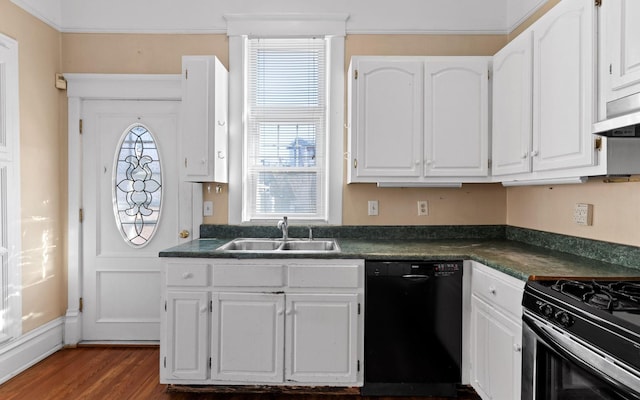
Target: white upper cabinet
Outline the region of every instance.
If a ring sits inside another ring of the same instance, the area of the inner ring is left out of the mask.
[[[469,176],[488,176],[488,74],[489,66],[486,58],[461,57],[456,58],[428,59],[425,64],[425,121],[424,176],[464,177]]]
[[[622,115],[629,111],[637,111],[640,94],[640,26],[637,22],[640,17],[640,1],[630,0],[608,0],[602,2],[600,13],[600,75],[598,121]]]
[[[517,37],[494,56],[493,63],[493,85],[492,168],[493,175],[500,175],[531,172],[531,164],[532,104],[532,37],[529,31]]]
[[[601,72],[603,97],[605,102],[613,101],[633,94],[640,93],[640,25],[637,21],[640,17],[640,1],[634,0],[608,0],[602,2],[601,11],[601,33],[602,37]]]
[[[537,171],[589,166],[594,162],[594,139],[592,133],[592,125],[594,121],[595,97],[595,6],[593,0],[563,0],[546,14],[532,26],[533,36],[533,169]]]
[[[349,96],[349,137],[350,165],[347,182],[364,182],[417,184],[443,181],[456,182],[466,181],[471,177],[487,178],[488,170],[488,73],[490,57],[410,57],[358,56],[352,58],[350,69]]]
[[[352,163],[349,173],[349,182],[374,182],[381,177],[397,177],[417,179],[422,175],[423,113],[423,61],[418,59],[373,57],[353,58],[351,65],[349,91],[350,149],[352,153]]]
[[[228,141],[228,72],[216,56],[184,56],[182,60],[182,105],[181,128],[181,149],[183,168],[182,176],[186,181],[203,182],[228,182],[228,161],[227,157]]]
[[[494,56],[493,96],[492,173],[503,181],[566,178],[572,178],[596,173],[599,160],[592,128],[595,117],[595,79],[596,75],[595,60],[596,31],[595,6],[592,0],[563,0]]]

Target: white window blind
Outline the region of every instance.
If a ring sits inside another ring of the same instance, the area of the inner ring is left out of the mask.
[[[247,39],[246,86],[247,90],[245,143],[244,188],[245,200],[243,204],[245,220],[275,219],[285,215],[295,218],[314,220],[326,220],[327,206],[327,94],[326,41],[322,39],[307,38],[285,39],[264,39]]]

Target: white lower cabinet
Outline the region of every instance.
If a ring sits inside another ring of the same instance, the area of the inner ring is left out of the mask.
[[[209,313],[209,293],[200,291],[170,291],[166,293],[166,310],[167,326],[174,327],[166,332],[166,342],[172,344],[167,350],[163,363],[163,369],[169,379],[186,379],[201,380],[207,378],[208,366],[208,335]]]
[[[247,382],[283,382],[284,316],[284,294],[214,292],[212,297],[213,303],[212,344],[212,380]]]
[[[287,382],[311,383],[319,380],[329,383],[347,383],[356,381],[358,369],[358,296],[354,294],[292,294],[286,296],[286,336],[285,347],[286,351],[285,378]]]
[[[166,259],[164,271],[166,286],[162,293],[167,308],[161,320],[161,383],[182,384],[264,384],[354,386],[362,386],[363,372],[360,368],[363,351],[364,262],[360,260],[255,260],[211,259],[202,271],[203,261],[184,259]]]
[[[524,286],[524,282],[480,264],[472,261],[471,293],[470,348],[470,382],[482,399],[503,400],[520,399],[521,376],[522,344],[521,300]]]

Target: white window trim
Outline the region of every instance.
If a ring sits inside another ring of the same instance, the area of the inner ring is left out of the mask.
[[[329,40],[328,67],[330,95],[327,100],[329,121],[328,130],[329,145],[328,150],[328,215],[327,225],[338,225],[342,224],[342,201],[344,154],[344,41],[348,14],[285,14],[281,15],[269,14],[258,15],[234,14],[226,14],[229,39],[229,151],[231,155],[229,162],[229,224],[242,224],[242,208],[243,194],[242,175],[243,133],[244,129],[243,106],[246,91],[244,85],[244,43],[243,36],[282,37],[325,36]],[[269,224],[273,221],[262,221]],[[251,224],[258,223],[252,220]]]
[[[22,285],[21,262],[21,231],[20,188],[20,154],[19,97],[18,42],[0,33],[0,60],[4,61],[5,91],[4,107],[5,109],[6,147],[0,150],[0,164],[7,166],[7,185],[8,191],[11,195],[7,197],[6,211],[7,223],[8,265],[6,285],[2,292],[7,295],[6,302],[8,312],[5,317],[9,324],[6,330],[0,333],[0,343],[20,337],[22,333]]]

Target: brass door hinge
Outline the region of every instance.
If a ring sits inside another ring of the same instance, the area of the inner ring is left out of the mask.
[[[83,132],[83,121],[81,118],[79,121],[79,133],[82,134]]]
[[[595,150],[601,150],[602,148],[602,139],[603,138],[599,137],[595,139],[594,146]]]
[[[360,315],[361,313],[361,303],[358,303],[357,308],[357,314]]]
[[[357,81],[358,77],[358,70],[356,70],[358,69],[354,70],[354,79],[356,79]]]
[[[188,79],[188,69],[185,69],[185,79]]]
[[[82,223],[84,219],[84,213],[82,208],[80,208],[79,211],[79,222]]]
[[[79,299],[79,312],[82,312],[83,310],[83,299],[81,296]]]
[[[602,0],[595,0],[595,6],[597,7],[601,7],[602,3]]]
[[[357,160],[358,159],[354,159],[353,163],[354,169],[357,169],[357,163],[358,165]]]

